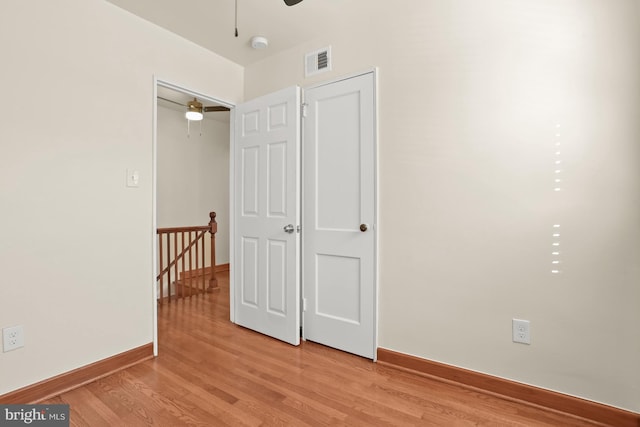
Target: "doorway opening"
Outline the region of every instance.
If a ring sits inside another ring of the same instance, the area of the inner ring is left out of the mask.
[[[209,95],[166,81],[155,79],[154,84],[153,149],[153,243],[152,247],[153,265],[153,333],[154,355],[158,355],[158,299],[160,291],[157,279],[159,272],[159,245],[156,233],[157,228],[203,226],[209,222],[209,212],[216,211],[218,227],[215,249],[217,265],[229,263],[229,210],[230,116],[229,110],[233,105]],[[194,99],[206,106],[201,121],[188,121],[185,116],[188,106]],[[203,271],[205,267],[216,268],[209,263],[210,245],[206,242]],[[162,294],[168,294],[169,290],[165,284]]]

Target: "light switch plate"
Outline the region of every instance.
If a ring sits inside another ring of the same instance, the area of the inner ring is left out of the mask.
[[[139,183],[140,175],[139,171],[134,169],[128,169],[126,170],[127,178],[127,187],[139,187]]]

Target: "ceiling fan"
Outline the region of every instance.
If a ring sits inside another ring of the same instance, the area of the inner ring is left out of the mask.
[[[205,106],[199,101],[195,97],[192,101],[188,101],[186,105],[181,103],[164,97],[158,96],[158,99],[178,105],[182,107],[186,108],[185,116],[188,120],[192,120],[197,121],[202,120],[204,113],[213,112],[223,112],[230,111],[229,107],[219,106]]]
[[[195,98],[193,100],[188,102],[186,106],[189,110],[200,111],[204,113],[209,112],[231,111],[228,107],[220,106],[205,106]]]
[[[205,106],[194,97],[194,99],[186,104],[187,110],[185,116],[189,121],[193,120],[195,121],[199,121],[203,119],[203,114],[207,112],[230,111],[230,109],[226,107],[222,106]]]

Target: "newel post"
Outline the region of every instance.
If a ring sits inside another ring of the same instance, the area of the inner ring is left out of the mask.
[[[207,290],[209,292],[219,289],[218,286],[218,282],[216,276],[216,268],[215,245],[215,238],[217,231],[216,212],[210,212],[209,217],[210,215],[209,230],[211,238],[211,251],[210,249],[211,257],[211,275],[209,281],[209,286]]]

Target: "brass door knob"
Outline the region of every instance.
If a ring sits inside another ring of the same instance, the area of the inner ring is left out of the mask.
[[[366,232],[368,229],[368,225],[366,224],[361,224],[360,227],[360,231],[362,232]]]

